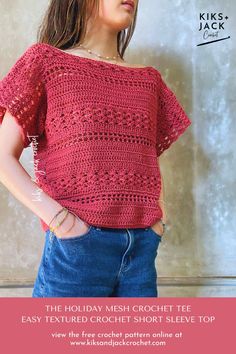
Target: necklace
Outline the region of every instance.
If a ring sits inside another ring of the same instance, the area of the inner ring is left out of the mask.
[[[92,54],[100,58],[108,60],[110,59],[111,60],[116,60],[117,62],[118,57],[120,57],[119,53],[117,56],[110,57],[108,56],[103,56],[99,54],[93,52],[89,49],[85,48],[84,46],[80,44],[80,45],[77,46],[80,47],[84,49],[90,54]]]

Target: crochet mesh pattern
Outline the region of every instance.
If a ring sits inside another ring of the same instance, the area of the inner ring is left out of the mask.
[[[158,203],[161,187],[161,179],[158,158],[184,132],[191,122],[174,94],[164,81],[159,71],[152,67],[129,67],[83,57],[68,53],[46,43],[34,43],[23,53],[0,83],[0,122],[1,124],[7,109],[13,116],[20,127],[24,148],[31,146],[32,136],[37,138],[37,153],[34,158],[37,163],[35,174],[38,186],[60,203],[89,224],[97,226],[120,228],[134,228],[151,226],[162,217],[162,211]],[[48,225],[40,219],[44,231],[48,229]]]

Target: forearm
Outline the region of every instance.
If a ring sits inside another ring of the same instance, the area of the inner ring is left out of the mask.
[[[0,157],[0,182],[21,202],[34,213],[39,217],[48,225],[51,220],[54,216],[62,207],[62,206],[41,189],[39,192],[39,187],[31,178],[31,177],[23,167],[17,158],[11,155],[5,155]]]

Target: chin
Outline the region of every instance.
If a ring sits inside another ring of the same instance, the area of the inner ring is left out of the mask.
[[[115,23],[114,24],[115,30],[116,28],[119,32],[120,31],[127,28],[131,25],[132,19],[133,18],[127,17],[125,18],[124,18],[121,20],[119,20]]]

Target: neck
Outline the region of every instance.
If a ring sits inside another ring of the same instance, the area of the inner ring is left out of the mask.
[[[107,28],[104,24],[99,26],[95,24],[92,24],[94,25],[90,27],[88,23],[88,29],[86,34],[81,44],[87,49],[91,50],[91,51],[104,57],[113,57],[118,56],[117,60],[122,61],[122,59],[120,59],[118,55],[117,44],[117,31],[113,31],[109,28]]]

